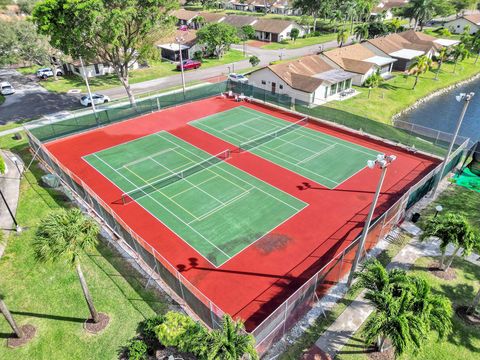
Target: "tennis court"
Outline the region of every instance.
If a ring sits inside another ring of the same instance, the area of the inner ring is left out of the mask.
[[[244,106],[240,106],[235,108],[190,122],[189,124],[195,127],[233,144],[242,150],[246,150],[271,161],[331,189],[336,187],[365,167],[367,160],[375,158],[379,152],[305,127],[306,120],[302,120],[292,123],[259,111]]]
[[[165,131],[161,131],[82,157],[86,161],[123,191],[122,200],[125,206],[131,206],[132,202],[136,202],[168,227],[215,266],[220,266],[247,247],[302,210],[307,204],[288,194],[227,163],[229,156],[229,150],[214,156],[196,147]]]

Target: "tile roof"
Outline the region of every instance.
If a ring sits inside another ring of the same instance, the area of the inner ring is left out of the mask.
[[[198,15],[202,17],[205,21],[207,23],[214,23],[219,22],[226,17],[226,14],[222,13],[217,13],[205,11],[206,12],[200,12]]]
[[[258,21],[258,18],[254,16],[233,15],[232,15],[227,15],[223,21],[223,22],[231,25],[235,27],[239,28],[245,25],[251,25],[257,21]]]
[[[172,12],[172,15],[181,20],[189,21],[196,17],[199,14],[196,12],[183,9],[179,9]]]
[[[197,39],[196,31],[191,29],[187,31],[177,30],[167,36],[165,36],[155,41],[155,45],[158,46],[167,44],[176,43],[176,38],[183,38],[182,44],[184,45],[191,46],[196,43]]]
[[[386,36],[369,39],[368,42],[369,43],[385,53],[390,54],[399,51],[403,49],[418,50],[426,53],[434,48],[434,45],[429,43],[422,43],[420,42],[414,43],[408,40],[399,34],[394,34],[386,35]]]
[[[476,13],[478,14],[472,14],[463,16],[463,18],[464,18],[469,21],[477,25],[480,25],[480,14]]]
[[[265,32],[276,33],[280,33],[286,29],[286,28],[295,23],[292,21],[285,20],[269,19],[260,19],[253,25],[255,29],[255,30]]]
[[[330,50],[322,54],[332,61],[345,70],[348,71],[361,74],[366,74],[375,64],[371,62],[365,61],[376,56],[373,52],[360,44],[356,44],[347,46]]]

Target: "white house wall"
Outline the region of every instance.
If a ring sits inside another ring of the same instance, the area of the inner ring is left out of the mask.
[[[478,31],[480,27],[467,20],[463,18],[459,18],[445,23],[444,27],[449,29],[452,33],[460,34],[463,33],[465,26],[469,25],[470,29],[470,34],[474,34]]]

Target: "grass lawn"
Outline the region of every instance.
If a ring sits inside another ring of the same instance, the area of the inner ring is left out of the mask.
[[[407,353],[398,358],[401,360],[406,360],[410,359],[423,360],[448,360],[452,359],[473,360],[479,358],[480,348],[480,327],[475,327],[465,324],[455,313],[453,316],[453,332],[443,341],[437,341],[437,337],[433,332],[428,341],[418,354]],[[429,258],[420,258],[415,264],[412,273],[427,280],[436,293],[442,294],[446,296],[451,300],[454,307],[460,305],[468,305],[475,295],[478,289],[480,276],[480,267],[475,265],[460,258],[455,259],[452,266],[456,271],[457,277],[455,280],[447,281],[441,279],[431,274],[428,270],[429,264],[435,259]],[[365,360],[369,359],[366,353],[364,342],[360,331],[351,338],[349,343],[341,352],[337,358],[341,360]]]
[[[452,32],[451,36],[445,36],[441,35],[436,31],[438,30],[442,28],[443,27],[438,27],[436,28],[426,28],[422,31],[425,33],[431,36],[433,36],[439,38],[446,38],[451,39],[460,40],[461,36],[461,34],[453,34]]]
[[[326,311],[326,317],[320,315],[313,323],[292,345],[288,346],[286,350],[279,358],[281,360],[296,360],[301,359],[303,353],[309,350],[315,342],[320,336],[352,302],[358,295],[361,291],[361,289],[355,291],[349,290],[345,296],[333,307],[331,311]],[[397,242],[390,244],[388,248],[377,257],[380,262],[385,265],[391,262],[391,259],[407,244],[410,239],[409,237],[405,236]]]
[[[466,216],[472,225],[476,227],[480,232],[480,193],[468,189],[463,187],[452,184],[433,202],[422,212],[422,216],[419,223],[421,227],[427,217],[436,213],[435,207],[440,204],[443,208],[442,213],[452,212]]]
[[[103,243],[99,243],[96,249],[83,257],[84,272],[96,305],[99,311],[108,313],[111,319],[109,326],[99,335],[88,335],[83,329],[83,322],[89,314],[75,271],[65,264],[49,265],[37,263],[33,256],[31,245],[37,224],[49,211],[69,206],[64,195],[50,189],[46,189],[39,185],[40,177],[44,173],[35,163],[22,181],[20,202],[17,212],[18,221],[25,230],[19,235],[11,235],[4,255],[0,260],[0,290],[5,296],[5,300],[18,324],[33,324],[37,329],[37,333],[33,341],[20,349],[9,349],[5,347],[5,337],[11,332],[7,324],[1,317],[0,324],[0,359],[5,360],[30,359],[117,359],[119,350],[129,339],[135,335],[138,322],[157,313],[161,313],[167,310],[167,300],[152,290],[145,290],[137,273],[126,264],[125,260]],[[7,136],[0,139],[0,147],[9,148],[20,154],[27,164],[31,158],[25,140],[16,141]]]
[[[0,105],[3,104],[4,100],[5,102],[5,97],[4,96],[0,94]]]
[[[272,50],[283,49],[296,49],[317,44],[320,44],[331,41],[336,40],[338,34],[332,33],[328,33],[320,36],[314,37],[298,38],[295,42],[292,40],[287,40],[287,44],[281,43],[275,43],[273,42],[261,47],[263,49],[268,49]]]
[[[130,83],[133,84],[173,75],[180,74],[176,69],[176,65],[169,62],[155,61],[150,61],[150,67],[130,71]],[[72,89],[80,89],[82,93],[87,91],[84,80],[80,77],[75,75],[68,75],[60,78],[56,82],[52,77],[46,80],[40,81],[40,84],[48,90],[54,92],[64,93]],[[202,60],[202,68],[206,68],[238,62],[244,59],[243,52],[236,50],[230,50],[220,59],[206,59]],[[99,91],[114,87],[122,86],[120,82],[115,74],[111,74],[99,77],[91,78],[89,80],[92,91]],[[37,70],[36,66],[18,70],[24,74],[33,74]],[[228,70],[225,67],[225,72]]]
[[[321,107],[335,110],[339,112],[352,114],[357,117],[359,121],[366,118],[385,123],[390,123],[393,116],[413,104],[418,100],[437,90],[444,88],[471,77],[480,71],[480,63],[474,64],[475,60],[471,58],[459,63],[457,67],[456,73],[453,74],[454,64],[450,63],[445,63],[439,76],[439,80],[435,81],[436,64],[432,70],[425,74],[421,75],[416,89],[412,90],[413,85],[415,80],[413,76],[405,76],[401,73],[396,73],[394,78],[385,82],[379,87],[371,90],[370,99],[368,96],[368,89],[364,88],[357,88],[361,93],[354,97],[343,101],[333,101]]]

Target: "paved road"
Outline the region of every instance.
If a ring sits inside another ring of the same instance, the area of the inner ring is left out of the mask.
[[[79,95],[69,95],[49,92],[38,84],[37,80],[30,77],[24,76],[15,70],[7,69],[0,69],[0,79],[11,83],[17,92],[12,95],[5,96],[6,100],[0,107],[0,126],[10,122],[18,122],[24,120],[40,117],[44,115],[54,113],[63,110],[81,107],[78,99]]]
[[[321,50],[327,50],[338,46],[337,41],[331,41],[326,43],[309,46],[297,49],[287,50],[269,50],[251,46],[246,46],[246,51],[248,54],[255,55],[261,60],[260,65],[265,66],[271,62],[283,59],[288,59],[317,53]],[[205,69],[194,70],[185,72],[185,82],[199,81],[212,78],[235,71],[252,68],[248,60],[242,60],[233,64],[222,65]],[[131,85],[131,88],[134,94],[139,94],[149,92],[157,91],[162,89],[181,85],[181,73],[174,75]],[[102,91],[106,95],[113,99],[124,98],[126,94],[123,86]],[[238,50],[243,50],[243,45],[233,45],[232,48]]]

